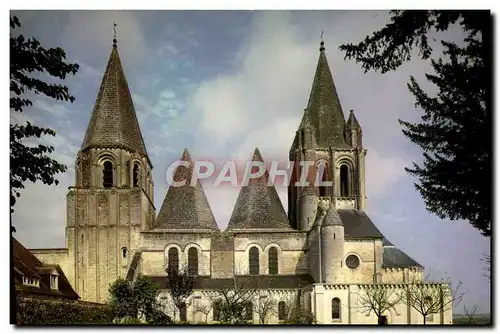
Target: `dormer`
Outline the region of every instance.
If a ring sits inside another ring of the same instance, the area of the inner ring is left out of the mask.
[[[40,285],[40,281],[39,278],[33,277],[28,277],[24,276],[22,277],[23,283],[23,285],[27,286],[38,287],[39,289]]]
[[[58,290],[58,282],[59,274],[55,268],[50,274],[50,288],[53,290]]]

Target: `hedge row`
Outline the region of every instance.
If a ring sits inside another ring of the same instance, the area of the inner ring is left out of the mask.
[[[66,325],[71,324],[112,324],[114,315],[112,309],[107,305],[87,303],[78,301],[63,301],[47,299],[16,298],[16,316],[18,325],[45,325],[62,324]]]

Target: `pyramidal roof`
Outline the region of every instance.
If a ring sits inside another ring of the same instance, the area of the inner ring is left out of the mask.
[[[305,113],[308,117],[302,119],[299,129],[303,128],[307,119],[315,130],[316,143],[320,147],[349,148],[345,141],[344,136],[345,120],[340,101],[335,86],[325,53],[324,42],[321,42],[320,53],[312,87],[307,107]],[[299,145],[297,134],[291,147],[296,149]]]
[[[170,186],[164,200],[155,224],[155,229],[200,229],[219,230],[206,196],[201,184],[198,179],[195,186],[191,186],[190,183],[194,168],[194,164],[187,149],[185,149],[180,160],[189,162],[190,167],[180,166],[177,167],[173,176],[174,181],[179,182],[186,180],[184,186]]]
[[[114,43],[109,59],[106,70],[104,74],[91,117],[82,146],[82,150],[92,147],[117,147],[144,154],[147,158],[147,152],[136,115],[131,95],[118,52],[116,43]]]
[[[274,185],[268,187],[269,174],[267,170],[261,177],[249,180],[248,185],[241,188],[227,228],[228,230],[239,229],[291,229],[288,218]],[[264,162],[258,148],[256,148],[253,155],[252,161]]]

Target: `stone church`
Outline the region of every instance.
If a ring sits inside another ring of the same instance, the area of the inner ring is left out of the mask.
[[[268,172],[241,188],[227,228],[223,232],[219,228],[200,182],[195,186],[169,187],[157,216],[154,201],[153,164],[148,155],[120,59],[115,39],[83,143],[75,162],[76,178],[67,195],[66,249],[37,249],[32,251],[41,261],[60,265],[74,289],[83,300],[102,303],[108,302],[108,286],[119,277],[133,280],[140,274],[149,277],[164,288],[166,284],[165,266],[184,266],[197,277],[195,289],[186,307],[175,312],[175,318],[192,322],[215,322],[219,319],[216,309],[205,308],[220,289],[245,286],[256,291],[249,304],[248,320],[258,323],[277,323],[284,318],[284,303],[297,302],[321,324],[377,324],[376,314],[362,309],[360,299],[373,286],[400,289],[415,279],[422,279],[423,267],[387,240],[365,212],[366,200],[365,158],[367,151],[363,146],[362,129],[353,111],[345,118],[335,87],[322,41],[309,100],[289,153],[290,161],[296,161],[288,194],[288,214],[284,208],[274,186],[267,186]],[[386,313],[389,324],[418,324],[423,322],[422,315],[402,303]],[[302,172],[298,161],[316,161],[307,180],[313,180],[316,170],[323,168],[323,181],[332,181],[330,186],[294,187]],[[452,315],[451,310],[428,316],[427,323],[449,324]],[[263,322],[259,312],[263,300],[274,300],[275,309]],[[178,167],[174,175],[177,181],[193,175],[193,168]],[[174,315],[167,290],[162,290],[160,297],[167,313]],[[257,148],[253,154],[254,161],[265,161]],[[191,162],[190,153],[186,149],[180,159]]]

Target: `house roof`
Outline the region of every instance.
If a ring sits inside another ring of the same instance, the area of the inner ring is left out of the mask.
[[[116,44],[114,43],[109,59],[101,84],[90,120],[87,129],[81,149],[84,150],[91,147],[103,148],[104,147],[117,147],[140,153],[149,159],[136,115],[134,106],[126,78],[123,69]]]
[[[269,173],[266,168],[265,172],[261,177],[249,180],[248,185],[241,187],[238,197],[236,202],[227,228],[228,230],[241,229],[291,229],[288,217],[276,190],[274,185],[268,186]],[[253,155],[252,161],[259,162],[264,162],[260,152],[258,148],[256,148]]]
[[[16,291],[39,294],[48,295],[56,297],[71,299],[79,299],[79,297],[72,287],[59,265],[55,264],[44,264],[12,236],[12,247],[14,267],[14,279],[16,287]],[[58,290],[50,289],[50,275],[55,270],[59,274],[58,279]],[[39,287],[23,285],[23,276],[27,278],[38,279],[40,283]]]
[[[313,283],[313,279],[308,275],[303,275],[299,276],[293,275],[284,276],[286,275],[266,276],[236,276],[234,278],[226,278],[216,279],[205,276],[201,276],[196,278],[194,289],[232,289],[235,285],[239,288],[241,287],[251,289],[292,289],[306,286]],[[153,282],[157,283],[160,287],[164,288],[168,287],[168,276],[148,276]]]
[[[175,171],[173,178],[177,183],[186,179],[186,183],[182,186],[170,186],[166,194],[155,224],[154,229],[190,229],[219,230],[205,193],[199,179],[194,187],[190,185],[194,170],[194,163],[187,149],[185,149],[181,157],[181,161],[185,161],[189,163],[189,167],[182,166],[178,166]]]

